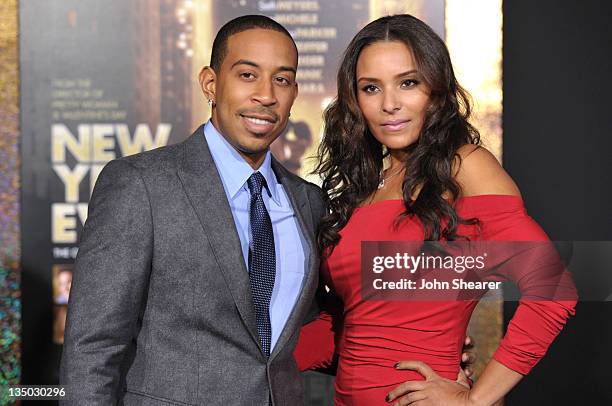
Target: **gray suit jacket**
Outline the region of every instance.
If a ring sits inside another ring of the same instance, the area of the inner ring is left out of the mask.
[[[253,405],[292,405],[303,403],[302,384],[293,355],[300,328],[317,289],[319,260],[314,235],[324,208],[320,189],[290,173],[274,160],[272,169],[286,190],[310,249],[302,290],[284,329],[268,360],[263,354],[259,342],[248,276],[233,218],[222,184],[204,137],[202,127],[183,143],[111,161],[100,174],[92,196],[76,262],[68,311],[60,376],[61,384],[67,386],[70,405]]]

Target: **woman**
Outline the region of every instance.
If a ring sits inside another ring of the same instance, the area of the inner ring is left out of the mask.
[[[546,235],[526,213],[517,187],[492,154],[479,145],[479,132],[468,123],[470,106],[467,94],[456,81],[448,52],[443,42],[426,24],[408,14],[379,18],[362,29],[347,47],[338,75],[338,97],[325,112],[325,129],[317,172],[323,176],[323,189],[329,196],[330,213],[321,220],[319,243],[324,254],[322,279],[344,306],[335,317],[323,312],[318,319],[304,327],[296,353],[299,368],[309,369],[328,366],[334,352],[334,330],[338,360],[335,404],[340,405],[375,405],[390,402],[400,405],[490,405],[501,399],[539,360],[574,310],[574,287],[566,273],[559,283],[564,286],[566,301],[522,301],[497,351],[471,390],[454,381],[459,367],[462,341],[476,301],[367,301],[361,295],[361,241],[445,241],[454,240],[547,241]],[[523,294],[540,281],[532,274],[513,274]]]

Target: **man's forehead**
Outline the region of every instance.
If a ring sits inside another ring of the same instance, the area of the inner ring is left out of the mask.
[[[253,28],[233,35],[228,38],[227,48],[227,52],[224,63],[230,67],[241,61],[250,61],[262,66],[291,66],[295,68],[297,63],[297,55],[295,47],[291,39],[283,33],[269,29]]]

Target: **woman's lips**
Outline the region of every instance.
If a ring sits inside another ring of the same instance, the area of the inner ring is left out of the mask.
[[[381,125],[385,130],[393,132],[402,130],[403,129],[409,124],[410,120],[396,120],[392,121],[389,121],[382,124]]]

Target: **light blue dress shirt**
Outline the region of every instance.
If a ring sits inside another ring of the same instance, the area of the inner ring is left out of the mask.
[[[272,333],[270,350],[272,351],[298,298],[304,278],[309,249],[299,226],[298,221],[284,188],[277,180],[271,166],[271,154],[269,150],[259,170],[266,180],[268,193],[262,193],[264,202],[271,219],[275,245],[276,265],[276,276],[269,309]],[[250,212],[250,194],[246,181],[255,171],[215,128],[210,120],[204,126],[204,135],[221,179],[233,216],[240,240],[245,263],[248,270],[248,256],[251,233],[249,224]]]

